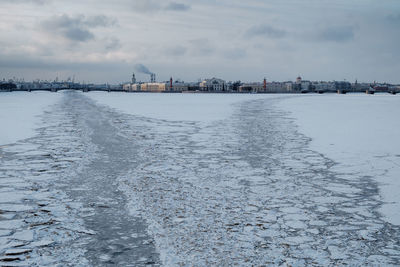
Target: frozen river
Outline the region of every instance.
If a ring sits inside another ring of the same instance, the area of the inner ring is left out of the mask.
[[[400,254],[399,189],[400,151],[399,96],[331,95],[315,96],[188,94],[141,94],[60,92],[40,94],[40,101],[27,101],[33,94],[0,95],[1,115],[17,109],[30,115],[24,136],[12,134],[20,131],[14,123],[19,117],[1,116],[0,158],[0,265],[21,266],[109,266],[179,266],[342,265],[400,265]]]

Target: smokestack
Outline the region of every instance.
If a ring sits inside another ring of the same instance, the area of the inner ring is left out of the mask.
[[[151,79],[150,80],[151,83],[155,83],[156,81],[156,77],[155,73],[151,73],[150,76]]]
[[[264,78],[263,85],[263,89],[266,90],[266,87],[267,83],[266,78]]]
[[[173,84],[173,80],[171,76],[170,81],[170,89],[172,92]]]

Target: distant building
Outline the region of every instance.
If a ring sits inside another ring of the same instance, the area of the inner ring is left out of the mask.
[[[239,86],[239,92],[260,92],[264,91],[264,87],[262,83],[245,83]]]
[[[174,82],[172,85],[172,91],[179,91],[177,92],[188,91],[189,89],[189,85],[188,83],[180,82]]]
[[[332,82],[326,82],[323,81],[319,82],[313,82],[314,91],[319,93],[328,92],[334,92],[336,89],[335,84]]]
[[[122,85],[122,89],[126,91],[140,91],[141,89],[141,88],[140,84],[136,83],[127,83]]]
[[[141,89],[141,91],[154,92],[160,92],[169,90],[169,87],[167,83],[144,83],[140,85]]]
[[[0,90],[13,90],[17,88],[17,87],[15,83],[8,82],[6,83],[0,83]]]
[[[301,92],[309,92],[311,88],[311,83],[310,81],[302,80],[301,81],[300,88]]]
[[[224,80],[216,78],[212,78],[210,79],[206,79],[201,82],[200,82],[199,86],[201,91],[224,91],[226,90],[225,86],[226,84]]]
[[[285,88],[287,92],[292,92],[294,89],[293,83],[290,81],[283,83],[285,84]]]
[[[281,82],[269,82],[271,83],[267,83],[267,92],[285,92],[286,90],[286,84]]]
[[[135,73],[133,73],[132,78],[132,84],[136,84],[136,80]]]

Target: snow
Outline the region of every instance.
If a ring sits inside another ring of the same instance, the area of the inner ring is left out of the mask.
[[[309,95],[292,97],[280,103],[279,107],[290,112],[295,119],[300,131],[307,136],[312,138],[311,148],[341,164],[335,167],[340,171],[357,172],[361,175],[370,176],[380,184],[380,195],[385,203],[380,210],[390,223],[400,225],[400,177],[400,97],[391,95],[372,95],[352,94],[342,95],[330,94],[328,95]]]
[[[390,139],[398,134],[398,124],[387,125],[398,113],[398,96],[330,95],[316,96],[282,95],[178,94],[79,93],[64,92],[62,101],[41,115],[43,120],[34,137],[0,148],[0,254],[15,249],[22,249],[18,264],[48,266],[60,263],[65,265],[94,266],[112,263],[123,266],[146,264],[172,266],[232,266],[292,265],[296,266],[319,265],[400,265],[398,238],[400,227],[387,223],[377,211],[381,206],[386,182],[391,185],[389,177],[395,178],[399,152],[398,143]],[[386,203],[384,207],[397,212]],[[366,110],[373,119],[364,116]],[[369,133],[363,136],[363,129]]]
[[[209,122],[226,118],[232,115],[233,109],[232,104],[248,100],[260,99],[270,97],[276,97],[276,95],[239,94],[203,94],[199,93],[193,94],[171,94],[149,93],[118,93],[90,92],[88,95],[100,104],[107,105],[120,111],[129,114],[163,120],[176,121],[186,121]]]
[[[90,93],[90,97],[103,107],[101,114],[104,118],[108,116],[123,142],[134,147],[135,163],[128,172],[118,177],[119,189],[126,195],[131,216],[144,218],[148,225],[148,233],[153,238],[162,263],[167,266],[174,265],[189,265],[194,262],[200,265],[261,265],[267,263],[278,265],[283,262],[294,265],[346,263],[350,265],[360,265],[377,262],[389,264],[397,262],[393,254],[378,258],[369,258],[372,252],[367,243],[374,238],[379,240],[377,255],[384,255],[383,249],[397,248],[388,233],[397,229],[384,222],[376,210],[381,204],[373,178],[380,177],[380,188],[389,168],[381,162],[376,162],[371,171],[370,162],[357,162],[360,156],[375,148],[383,156],[394,150],[379,145],[364,147],[370,136],[343,146],[355,155],[343,150],[333,150],[334,144],[342,140],[340,129],[329,124],[323,126],[328,138],[332,136],[332,142],[316,144],[309,141],[314,132],[303,131],[302,125],[307,129],[324,123],[327,116],[332,121],[340,121],[351,110],[353,121],[347,123],[345,136],[360,135],[359,131],[366,119],[358,108],[350,109],[353,102],[359,103],[358,98],[364,99],[364,95],[325,96],[275,95],[162,94],[124,94]],[[372,100],[364,105],[378,111],[381,107]],[[383,116],[390,116],[392,105],[382,104],[384,109],[390,109]],[[382,123],[381,129],[390,131],[387,121]],[[342,113],[334,114],[329,112],[340,108]],[[388,132],[385,141],[397,133]],[[338,157],[346,163],[334,164]],[[318,148],[326,145],[328,152]],[[311,98],[310,103],[304,103],[307,97]],[[327,100],[319,106],[319,99]],[[327,110],[326,115],[318,109]],[[304,109],[312,114],[302,113]],[[385,99],[391,101],[389,94]]]
[[[33,136],[35,134],[34,129],[37,127],[41,120],[39,116],[48,106],[57,102],[61,97],[61,93],[39,92],[0,92],[0,123],[1,127],[0,134],[0,145],[10,144],[23,139]]]

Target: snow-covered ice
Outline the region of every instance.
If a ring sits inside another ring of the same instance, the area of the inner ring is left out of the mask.
[[[385,203],[380,209],[390,223],[400,225],[400,118],[400,97],[396,96],[379,94],[373,95],[350,94],[346,95],[330,95],[310,95],[299,97],[293,97],[281,102],[279,106],[291,112],[291,116],[295,118],[301,132],[312,138],[311,147],[341,164],[337,166],[338,171],[355,171],[372,178],[379,183],[380,195]]]
[[[115,95],[113,101],[102,94],[91,97],[102,104],[129,115],[117,121],[120,134],[140,145],[135,161],[141,163],[126,175],[119,178],[119,187],[128,197],[132,216],[143,216],[149,225],[148,232],[154,237],[161,260],[165,265],[186,265],[194,262],[200,266],[213,265],[239,265],[286,264],[298,266],[312,264],[322,265],[333,264],[398,264],[398,239],[399,229],[394,225],[386,225],[376,211],[382,207],[374,178],[358,170],[364,165],[351,164],[352,169],[342,168],[321,151],[313,147],[308,136],[297,131],[300,122],[291,118],[298,116],[286,108],[286,102],[301,100],[303,96],[268,95],[256,96],[226,95],[179,95],[179,102],[171,95]],[[196,104],[208,108],[207,102],[216,97],[221,97],[217,107],[224,112],[219,112],[213,107],[199,117]],[[142,101],[140,105],[155,103],[155,99],[163,105],[148,105],[155,110],[139,110],[128,105]],[[181,104],[192,101],[191,97],[199,97],[194,104],[186,106]],[[388,255],[389,248],[397,252]],[[171,110],[165,107],[176,105]],[[312,103],[319,103],[316,98]],[[314,110],[311,103],[309,109]]]
[[[16,265],[42,266],[67,265],[88,266],[110,265],[133,266],[233,266],[383,265],[400,265],[400,228],[387,214],[384,218],[381,213],[386,206],[384,188],[388,176],[396,171],[397,143],[391,141],[399,128],[387,125],[397,111],[397,96],[324,96],[200,94],[148,94],[63,92],[57,105],[47,106],[41,116],[40,126],[29,137],[0,148],[0,261]],[[373,128],[367,126],[370,122],[363,112],[367,105],[374,115],[378,110],[383,117],[372,117]],[[375,130],[357,140],[359,129]],[[352,117],[343,125],[344,110],[348,110]],[[346,145],[342,143],[340,126],[346,130]],[[340,109],[335,117],[323,108]],[[368,146],[367,141],[376,136],[383,138]]]
[[[241,95],[233,94],[174,94],[142,93],[130,94],[95,92],[90,92],[89,96],[100,104],[107,105],[120,111],[129,114],[162,120],[177,121],[194,121],[207,122],[215,120],[221,120],[230,116],[233,111],[232,104],[248,100],[270,97],[275,97],[270,95],[245,94]]]
[[[0,92],[0,123],[1,127],[0,134],[0,145],[3,145],[13,143],[18,140],[24,139],[34,135],[34,129],[38,127],[41,121],[40,116],[46,108],[60,100],[62,94],[51,94],[47,92]]]

